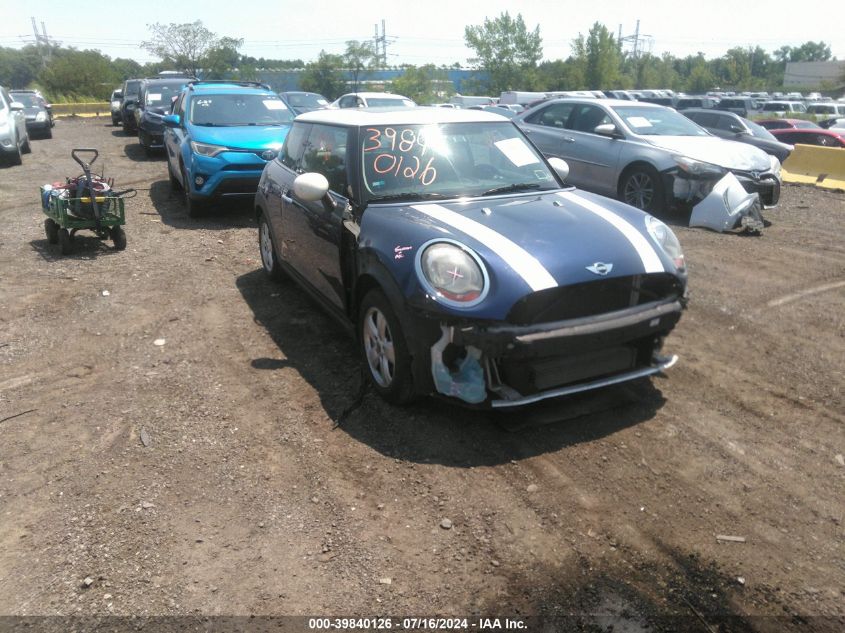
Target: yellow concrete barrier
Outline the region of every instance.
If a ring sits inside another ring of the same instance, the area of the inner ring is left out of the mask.
[[[54,116],[58,117],[63,116],[101,116],[110,116],[110,106],[109,102],[90,102],[88,103],[59,103],[53,104],[52,108]]]
[[[836,148],[796,144],[792,153],[783,164],[782,178],[784,182],[811,184],[828,189],[840,189],[845,190],[845,148]]]

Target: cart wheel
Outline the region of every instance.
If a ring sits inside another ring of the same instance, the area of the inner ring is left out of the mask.
[[[119,226],[113,226],[109,231],[109,235],[113,242],[115,250],[123,250],[126,248],[127,242],[125,231]]]
[[[67,255],[71,254],[72,250],[72,243],[70,234],[67,229],[61,227],[58,231],[58,242],[60,246],[60,250],[62,255]]]
[[[59,225],[55,221],[50,218],[46,218],[44,222],[45,231],[47,239],[49,244],[54,244],[58,243],[59,239]]]

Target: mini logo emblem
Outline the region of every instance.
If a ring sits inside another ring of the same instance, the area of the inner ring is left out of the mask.
[[[611,263],[596,262],[590,266],[587,266],[586,269],[595,274],[602,276],[606,276],[611,271],[614,265]]]

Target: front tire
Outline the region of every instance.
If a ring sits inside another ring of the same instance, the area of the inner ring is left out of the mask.
[[[654,214],[660,214],[666,209],[664,187],[659,174],[653,167],[646,165],[637,165],[626,170],[620,179],[618,190],[618,196],[621,201],[644,211]]]
[[[167,164],[168,174],[170,185],[172,191],[177,191],[182,188],[178,179],[175,175],[172,169],[169,158],[168,157]]]
[[[403,405],[413,400],[415,394],[411,369],[411,357],[398,319],[386,296],[380,289],[372,289],[365,296],[360,305],[357,323],[358,329],[359,349],[368,379],[375,391],[390,404]]]
[[[282,280],[284,275],[280,263],[277,258],[270,226],[263,212],[259,217],[258,221],[259,237],[259,248],[262,264],[265,272],[271,280],[276,281]]]
[[[188,175],[184,169],[182,170],[184,201],[188,216],[192,218],[198,218],[205,214],[206,207],[206,203],[191,198],[190,187]]]

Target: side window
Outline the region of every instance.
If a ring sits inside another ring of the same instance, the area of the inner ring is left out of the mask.
[[[305,146],[305,142],[312,126],[310,124],[294,123],[291,130],[287,136],[279,158],[282,163],[294,172],[301,172],[300,163]]]
[[[314,124],[309,134],[307,143],[302,154],[301,166],[303,171],[321,173],[327,178],[330,190],[345,195],[347,181],[346,170],[346,157],[348,130],[345,128],[319,124]]]
[[[693,121],[700,125],[704,127],[715,127],[718,119],[718,115],[709,113],[694,113],[692,116]]]
[[[182,122],[184,125],[186,113],[186,109],[187,93],[183,93],[180,97],[174,109],[174,113],[179,115]]]
[[[721,130],[728,131],[733,131],[732,126],[740,127],[740,125],[737,121],[730,117],[726,116],[719,116],[718,121],[716,127]]]
[[[570,121],[566,128],[576,131],[590,133],[594,133],[595,128],[599,125],[613,122],[603,109],[597,106],[589,104],[579,104],[575,110],[574,117],[570,117]]]
[[[354,96],[345,96],[340,100],[339,105],[340,108],[349,108],[357,106],[357,98]]]
[[[572,103],[556,103],[548,106],[526,118],[526,122],[537,125],[559,128],[564,128],[575,105]]]

